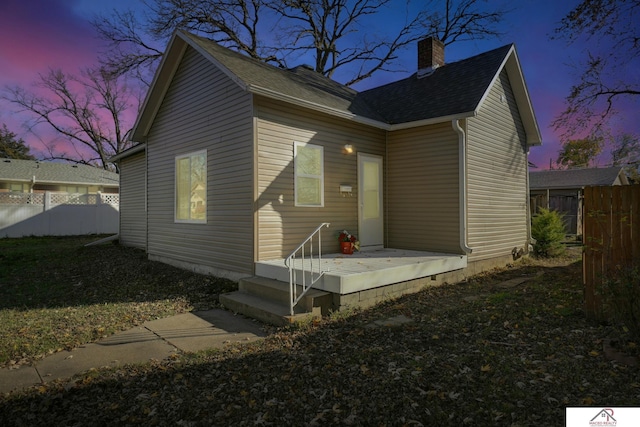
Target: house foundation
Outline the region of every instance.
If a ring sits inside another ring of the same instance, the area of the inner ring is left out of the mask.
[[[347,294],[332,294],[332,305],[331,310],[336,311],[342,311],[354,308],[368,308],[385,301],[421,291],[426,287],[460,283],[475,275],[495,269],[504,267],[520,260],[515,261],[511,255],[502,257],[470,262],[465,268],[436,275],[409,280]]]

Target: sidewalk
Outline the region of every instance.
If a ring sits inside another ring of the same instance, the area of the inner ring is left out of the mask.
[[[195,352],[207,349],[220,348],[229,343],[254,341],[265,336],[260,323],[221,309],[186,313],[167,318],[151,321],[127,331],[121,332],[101,341],[85,345],[73,350],[56,353],[39,361],[33,366],[22,366],[17,369],[0,369],[0,393],[7,392],[49,382],[60,378],[69,378],[92,368],[113,367],[134,363],[143,363],[152,359],[162,360],[179,351],[186,352]]]

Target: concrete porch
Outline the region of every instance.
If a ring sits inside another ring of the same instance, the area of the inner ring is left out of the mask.
[[[463,255],[386,248],[376,250],[355,252],[351,255],[337,254],[323,254],[322,261],[319,267],[316,259],[313,268],[313,272],[325,271],[324,276],[312,287],[331,293],[343,295],[439,274],[461,269],[467,267],[467,256]],[[283,259],[257,262],[255,267],[257,276],[273,279],[287,283],[289,282],[289,273]],[[297,271],[298,285],[302,282],[302,262],[298,260],[294,266]],[[304,268],[308,271],[310,267],[310,261],[306,259]]]
[[[323,255],[321,264],[314,260],[313,272],[316,277],[319,271],[325,272],[321,278],[297,305],[294,314],[290,314],[289,297],[289,272],[282,259],[260,262],[256,263],[256,276],[240,279],[238,291],[220,296],[220,303],[229,309],[271,324],[284,325],[311,317],[319,316],[349,306],[368,306],[390,296],[398,296],[408,292],[415,292],[421,285],[411,281],[461,269],[467,267],[467,256],[461,255],[393,249],[386,249],[357,252],[352,255],[334,254]],[[299,285],[302,281],[302,265],[299,259],[295,265]],[[312,263],[307,259],[304,264],[308,272]],[[306,276],[306,284],[312,283],[309,275]]]

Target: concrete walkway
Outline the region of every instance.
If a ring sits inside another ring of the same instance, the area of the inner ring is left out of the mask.
[[[39,361],[33,366],[21,366],[16,369],[0,369],[0,394],[60,379],[69,378],[92,368],[113,367],[134,363],[143,363],[153,359],[162,360],[178,352],[195,352],[207,349],[221,348],[230,343],[255,341],[264,337],[265,333],[260,323],[221,309],[187,313],[148,322],[138,327],[114,335],[99,342],[88,344],[72,350],[56,353]]]

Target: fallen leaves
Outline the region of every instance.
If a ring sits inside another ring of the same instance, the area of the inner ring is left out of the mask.
[[[53,352],[72,349],[80,345],[100,339],[151,320],[197,309],[208,309],[219,305],[217,299],[219,293],[232,290],[237,286],[231,281],[200,275],[160,263],[147,260],[143,251],[118,245],[84,246],[88,242],[95,241],[95,236],[83,237],[51,238],[0,239],[0,251],[6,255],[7,267],[1,270],[0,304],[0,367],[28,364]],[[39,265],[33,264],[32,259],[38,260]]]
[[[466,284],[433,288],[346,316],[326,319],[302,327],[277,330],[259,343],[230,346],[220,351],[188,355],[182,354],[148,364],[93,371],[68,382],[52,383],[40,390],[29,390],[0,398],[0,424],[47,425],[83,425],[99,419],[101,424],[277,426],[371,425],[375,426],[466,425],[555,425],[564,415],[564,406],[590,405],[631,406],[640,400],[640,376],[638,369],[609,362],[599,350],[603,337],[612,330],[586,321],[583,317],[557,312],[558,305],[577,311],[582,303],[580,293],[564,291],[582,287],[575,279],[578,266],[550,269],[534,280],[508,289],[500,289],[497,297],[464,299],[468,296],[493,293],[492,286],[504,277],[487,275]],[[390,326],[383,320],[396,318],[409,312],[413,322]]]

